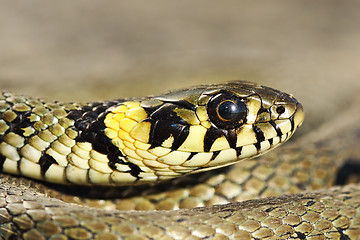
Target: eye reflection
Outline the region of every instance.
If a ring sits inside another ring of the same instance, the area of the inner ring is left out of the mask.
[[[223,102],[218,106],[217,112],[220,118],[221,118],[226,121],[229,121],[237,117],[237,116],[245,111],[243,104],[240,106],[233,102],[229,100],[227,100]]]

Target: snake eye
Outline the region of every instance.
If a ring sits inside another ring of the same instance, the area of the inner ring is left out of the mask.
[[[223,92],[214,96],[210,99],[208,103],[207,108],[208,115],[210,119],[217,127],[225,129],[234,128],[239,126],[244,123],[245,117],[246,119],[247,111],[246,104],[237,96],[227,92]]]

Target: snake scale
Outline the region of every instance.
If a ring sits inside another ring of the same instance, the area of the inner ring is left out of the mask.
[[[271,88],[247,82],[238,81],[224,84],[201,86],[177,91],[158,96],[83,104],[51,102],[4,93],[0,96],[0,167],[2,171],[0,191],[0,238],[5,239],[258,239],[356,239],[360,237],[360,188],[355,184],[344,184],[358,181],[355,173],[358,169],[360,128],[355,126],[360,119],[356,104],[317,130],[301,137],[296,143],[289,143],[280,150],[268,153],[262,157],[253,159],[286,141],[302,123],[304,115],[301,104],[290,95]],[[220,168],[240,161],[245,160],[230,167]],[[344,186],[330,187],[335,184]]]

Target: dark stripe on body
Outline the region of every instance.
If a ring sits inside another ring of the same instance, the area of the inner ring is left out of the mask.
[[[52,164],[54,164],[58,165],[57,161],[51,156],[47,154],[44,152],[42,152],[42,155],[39,160],[38,164],[40,165],[41,170],[41,174],[44,178],[46,172]]]
[[[2,173],[4,163],[6,159],[5,156],[4,156],[0,154],[0,170]]]
[[[79,132],[79,136],[75,140],[79,142],[87,142],[91,143],[93,149],[102,154],[106,155],[109,160],[108,166],[113,170],[117,172],[116,163],[121,164],[129,166],[131,170],[127,171],[133,176],[137,178],[142,170],[138,166],[132,163],[124,161],[125,157],[117,147],[112,144],[111,140],[106,136],[104,131],[106,127],[104,122],[105,118],[110,111],[108,109],[113,106],[121,104],[124,100],[119,100],[117,101],[93,103],[79,108],[79,109],[70,111],[67,117],[75,121],[74,128],[75,131]]]
[[[32,110],[27,111],[25,112],[21,112],[13,110],[11,110],[17,114],[16,120],[15,118],[11,123],[11,132],[13,132],[25,138],[26,138],[24,135],[24,130],[22,130],[23,128],[32,127],[34,127],[33,126],[35,122],[31,122],[30,119],[31,113],[32,115]],[[10,132],[10,129],[7,130]]]

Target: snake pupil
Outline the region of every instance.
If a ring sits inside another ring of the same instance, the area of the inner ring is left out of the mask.
[[[235,118],[240,114],[244,112],[244,111],[243,107],[241,110],[241,106],[235,104],[234,102],[228,100],[221,103],[218,108],[218,115],[223,119],[227,121],[229,121]]]

